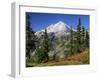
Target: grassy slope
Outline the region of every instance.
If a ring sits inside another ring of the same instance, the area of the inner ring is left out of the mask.
[[[38,64],[34,63],[27,63],[28,68],[29,67],[32,67],[39,66],[37,67],[42,66],[51,66],[64,65],[76,65],[89,64],[89,55],[88,51],[84,51],[84,52],[76,54],[73,54],[73,55],[63,59],[61,59],[58,61],[50,61],[46,63],[42,63]]]

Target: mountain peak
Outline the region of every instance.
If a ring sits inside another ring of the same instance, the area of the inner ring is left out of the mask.
[[[66,29],[66,24],[64,22],[60,21],[55,24],[51,24],[51,25],[47,27],[47,31],[48,33],[53,32],[65,31],[67,28]]]
[[[57,25],[65,25],[65,23],[61,21],[60,21],[55,24]]]
[[[63,31],[61,30],[65,31],[67,28],[66,29],[66,24],[64,22],[60,21],[58,22],[54,25],[54,29],[58,31]]]
[[[66,32],[70,30],[70,27],[62,21],[58,21],[57,23],[49,25],[46,29],[47,29],[47,33],[53,33],[51,32],[56,33],[62,33]],[[43,29],[43,30],[36,32],[36,34],[42,32],[46,31]]]

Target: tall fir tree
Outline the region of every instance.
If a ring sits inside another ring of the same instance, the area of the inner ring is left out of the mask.
[[[77,44],[77,52],[80,53],[81,51],[81,46],[80,48],[81,44],[81,19],[79,17],[78,21],[77,30],[77,42],[76,40]]]
[[[86,30],[85,42],[86,48],[89,48],[89,32]]]
[[[50,50],[50,40],[47,33],[47,29],[45,29],[44,37],[43,46],[46,59],[47,57],[47,62],[49,59],[48,53]]]
[[[38,63],[45,62],[47,62],[49,59],[48,53],[50,50],[50,40],[47,33],[47,32],[46,28],[45,30],[43,38],[43,41],[36,49],[34,58],[36,59],[34,61]]]
[[[35,37],[34,33],[36,33],[32,30],[31,26],[30,17],[30,15],[26,15],[26,58],[27,56],[30,60],[31,53],[34,49],[35,51]]]
[[[81,37],[81,45],[83,52],[85,48],[85,28],[86,27],[82,26]]]
[[[71,25],[70,36],[70,51],[72,55],[73,53],[73,32],[72,27]]]

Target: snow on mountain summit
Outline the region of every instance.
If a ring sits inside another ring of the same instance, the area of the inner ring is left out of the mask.
[[[64,22],[60,21],[59,22],[53,25],[51,25],[48,27],[47,28],[48,33],[51,32],[57,32],[62,31],[66,31],[66,24]]]
[[[69,31],[70,27],[68,25],[61,21],[57,22],[56,24],[52,24],[45,29],[47,29],[47,33],[51,33],[52,32],[56,33],[59,32],[64,32]],[[44,28],[43,30],[36,32],[36,36],[37,35],[40,33],[45,31]]]

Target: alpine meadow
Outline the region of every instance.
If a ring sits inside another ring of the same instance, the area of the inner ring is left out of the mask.
[[[26,63],[26,67],[39,67],[52,66],[75,65],[85,65],[90,63],[89,43],[90,39],[89,28],[89,15],[71,14],[64,14],[46,13],[42,13],[26,12],[26,16],[25,14],[26,20],[26,26],[25,24],[26,29],[25,38],[26,36],[26,40],[25,44],[26,43],[25,47],[26,51],[25,50],[26,57],[25,55]]]

